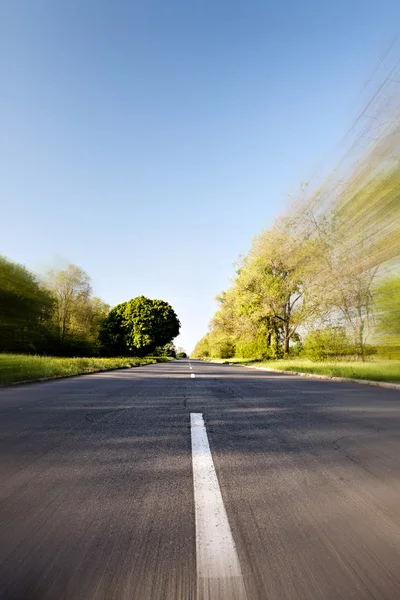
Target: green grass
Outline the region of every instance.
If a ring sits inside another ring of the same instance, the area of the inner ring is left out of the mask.
[[[214,361],[224,363],[244,364],[269,368],[273,369],[325,375],[337,377],[342,377],[394,383],[400,383],[400,360],[383,360],[376,359],[365,362],[351,361],[335,361],[313,362],[306,359],[272,360],[262,362],[243,359],[211,359]]]
[[[123,368],[127,368],[171,360],[166,357],[124,358],[70,358],[46,357],[16,354],[0,354],[0,386],[23,381],[32,381],[47,378],[55,378],[109,370]]]

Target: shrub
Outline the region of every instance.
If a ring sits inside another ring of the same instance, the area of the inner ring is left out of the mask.
[[[219,343],[217,346],[217,357],[222,359],[226,359],[231,358],[235,355],[235,346],[233,342],[227,341],[226,341]]]
[[[290,356],[295,357],[299,357],[302,355],[304,355],[304,347],[300,340],[298,342],[290,346]]]
[[[270,358],[270,349],[267,345],[267,340],[266,335],[263,333],[256,336],[244,336],[239,338],[236,343],[236,355],[238,358],[251,359],[260,359]]]
[[[354,353],[354,349],[349,342],[348,336],[344,328],[340,327],[327,326],[323,328],[313,330],[309,332],[304,341],[304,346],[303,355],[313,361],[321,361],[329,358],[342,357],[346,355]]]

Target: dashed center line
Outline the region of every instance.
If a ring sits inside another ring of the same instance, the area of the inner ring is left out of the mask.
[[[193,373],[191,373],[191,378],[195,378],[195,374]]]

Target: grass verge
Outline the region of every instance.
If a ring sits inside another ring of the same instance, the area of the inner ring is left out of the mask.
[[[0,385],[5,385],[25,381],[33,381],[48,378],[55,378],[116,369],[133,367],[160,362],[165,362],[171,359],[164,357],[126,358],[70,358],[46,357],[16,354],[0,354]]]
[[[395,383],[400,383],[400,360],[371,360],[363,363],[354,361],[335,361],[313,362],[306,359],[272,360],[262,362],[243,359],[234,359],[224,360],[212,359],[222,363],[230,363],[257,366],[273,369],[324,375],[335,377],[341,377]]]

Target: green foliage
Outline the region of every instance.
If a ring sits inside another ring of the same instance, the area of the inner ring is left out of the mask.
[[[234,343],[230,338],[230,337],[219,333],[219,331],[215,330],[207,335],[199,341],[191,355],[194,358],[222,358],[226,359],[235,356],[235,347]]]
[[[319,313],[319,306],[314,289],[311,284],[313,277],[313,271],[309,258],[315,250],[316,242],[300,235],[294,219],[279,219],[271,230],[264,232],[256,238],[248,255],[242,260],[232,287],[217,298],[220,306],[211,322],[209,334],[195,350],[196,354],[219,358],[236,356],[244,358],[275,359],[289,353],[292,340],[296,338],[298,327],[305,324]]]
[[[301,338],[299,334],[297,333],[291,338],[293,343],[290,348],[290,356],[293,357],[299,357],[303,355],[304,355],[304,346]]]
[[[235,346],[232,341],[228,340],[222,340],[216,344],[215,351],[213,355],[218,358],[227,359],[233,357],[235,354]]]
[[[208,358],[211,356],[210,351],[209,334],[208,334],[202,338],[196,345],[191,355],[192,358],[197,358],[201,359],[204,358]]]
[[[236,357],[241,358],[256,359],[260,360],[270,358],[270,348],[267,343],[267,337],[263,331],[254,336],[248,335],[239,337],[236,342]]]
[[[36,278],[24,267],[8,260],[0,256],[0,348],[4,351],[43,351],[49,336],[49,323],[53,307],[53,298],[49,292],[42,288]]]
[[[281,345],[284,354],[289,354],[291,340],[296,333],[298,327],[311,319],[319,310],[319,304],[316,298],[311,284],[313,275],[309,258],[315,251],[316,244],[306,237],[298,230],[296,219],[279,219],[271,230],[265,231],[255,239],[248,255],[243,261],[238,276],[235,281],[234,287],[241,313],[258,326],[257,335],[263,328],[266,333],[269,347],[268,354],[277,355],[281,353]]]
[[[304,348],[302,344],[300,343],[291,346],[290,351],[290,356],[293,357],[299,357],[304,355]]]
[[[92,297],[92,293],[89,276],[85,271],[74,265],[69,265],[66,269],[56,272],[50,272],[45,283],[46,287],[54,298],[51,322],[52,327],[47,346],[47,353],[66,356],[83,356],[98,355],[100,351],[99,331],[102,324],[109,311],[109,306],[100,299]]]
[[[131,354],[141,356],[151,353],[156,347],[168,345],[179,333],[180,323],[170,304],[161,300],[152,300],[141,296],[118,305],[112,309],[102,325],[101,338],[105,351],[114,355],[119,354]]]
[[[182,359],[187,358],[187,356],[186,352],[182,351],[182,352],[177,353],[176,358],[178,359]]]
[[[163,346],[159,346],[155,348],[152,352],[154,355],[162,357],[167,357],[176,358],[177,356],[176,348],[172,342],[169,343]]]
[[[400,358],[400,276],[393,276],[384,280],[377,288],[375,292],[375,297],[377,317],[377,333],[380,345],[380,353],[384,355],[396,358]]]
[[[321,361],[337,357],[341,357],[355,353],[355,348],[352,346],[344,328],[340,327],[327,326],[322,328],[311,330],[305,338],[303,349],[303,355],[313,361]]]
[[[78,267],[70,264],[65,270],[55,272],[53,271],[48,274],[46,285],[51,292],[54,298],[54,308],[52,318],[59,337],[61,341],[75,333],[78,338],[82,337],[82,333],[85,332],[88,316],[90,312],[90,302],[91,292],[90,279],[86,272]]]
[[[57,356],[91,356],[100,354],[99,330],[109,311],[109,306],[97,298],[91,297],[90,277],[81,269],[73,265],[62,271],[50,273],[45,282],[40,283],[35,276],[22,266],[0,256],[0,349],[4,351],[38,353]]]

